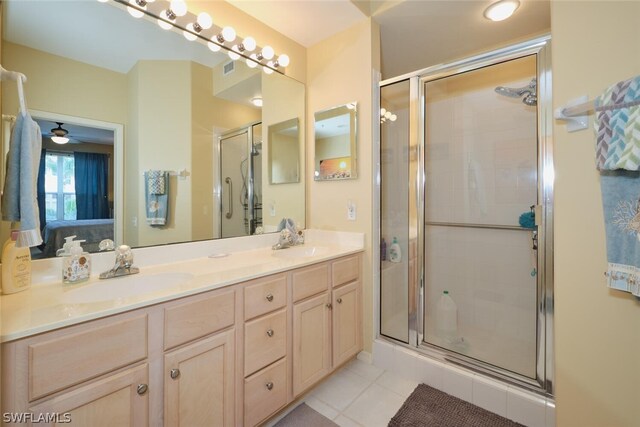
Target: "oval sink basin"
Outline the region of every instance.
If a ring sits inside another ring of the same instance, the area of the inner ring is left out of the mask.
[[[132,297],[163,290],[178,286],[191,280],[194,276],[188,273],[179,273],[138,274],[103,280],[75,289],[70,290],[64,293],[62,300],[66,303],[74,304],[99,302]]]
[[[273,251],[273,256],[281,258],[297,259],[298,258],[307,258],[327,254],[329,251],[329,249],[325,247],[315,246],[306,246],[302,245],[300,246],[296,246],[285,249],[282,249]]]

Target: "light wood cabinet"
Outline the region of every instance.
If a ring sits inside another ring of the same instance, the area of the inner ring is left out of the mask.
[[[32,406],[28,409],[37,416],[45,416],[45,414],[58,414],[58,421],[64,421],[67,416],[72,421],[72,425],[99,427],[126,426],[136,427],[149,425],[148,420],[148,365],[144,364],[139,366],[111,375],[50,399],[39,405]]]
[[[166,426],[234,426],[234,329],[195,342],[165,355],[164,400]]]
[[[333,362],[333,366],[339,366],[350,359],[359,352],[362,347],[361,314],[361,288],[360,283],[356,281],[333,290],[332,314]]]
[[[351,255],[332,261],[322,262],[241,283],[20,339],[2,344],[2,412],[45,414],[70,414],[72,426],[254,426],[263,422],[350,359],[362,349],[360,255]]]
[[[293,312],[293,393],[297,396],[328,374],[331,368],[331,323],[330,296],[327,291],[319,295],[294,305]]]

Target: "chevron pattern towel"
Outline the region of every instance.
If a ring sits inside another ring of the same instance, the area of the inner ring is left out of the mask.
[[[640,169],[640,75],[628,80],[619,82],[606,89],[602,95],[595,100],[596,113],[595,128],[597,138],[596,153],[596,162],[598,170],[615,170],[620,169],[636,171]]]

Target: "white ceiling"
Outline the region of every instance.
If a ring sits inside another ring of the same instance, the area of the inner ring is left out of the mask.
[[[330,36],[350,27],[366,18],[364,14],[349,0],[226,0],[231,4],[293,40],[306,47],[314,45]]]

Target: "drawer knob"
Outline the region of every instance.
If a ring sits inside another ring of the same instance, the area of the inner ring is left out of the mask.
[[[269,382],[265,385],[267,389],[267,390],[271,391],[272,390],[274,385],[273,382]]]
[[[148,385],[146,384],[139,384],[137,387],[137,394],[139,395],[143,395],[147,392],[148,388]]]
[[[327,303],[326,306],[328,309],[332,309],[332,305],[331,303]]]
[[[268,302],[272,302],[274,298],[272,294],[268,294],[267,293],[266,298]]]
[[[274,333],[273,329],[268,329],[266,333],[267,333],[268,337],[273,337]]]
[[[173,379],[177,379],[180,375],[180,370],[178,369],[171,369],[170,372],[170,377]]]
[[[340,305],[342,303],[342,299],[341,298],[337,298],[337,301]]]

